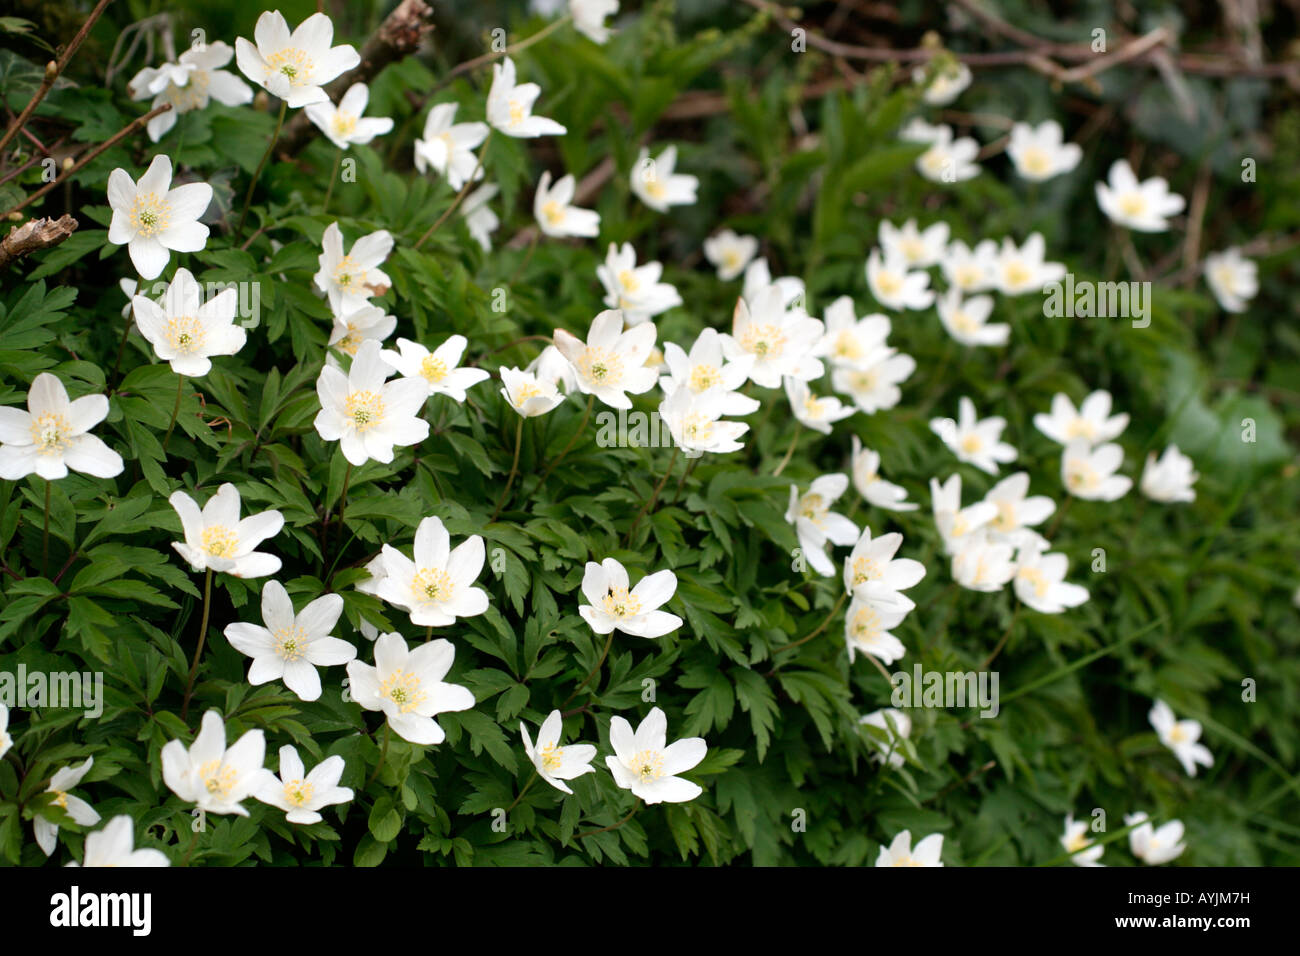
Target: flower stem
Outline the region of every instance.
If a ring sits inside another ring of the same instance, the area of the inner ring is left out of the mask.
[[[571,701],[592,679],[598,672],[606,659],[612,645],[614,630],[611,629],[608,635],[607,640],[601,655],[597,663],[578,686],[561,705],[561,709]]]
[[[804,637],[789,644],[776,648],[772,653],[774,654],[797,647],[811,640],[820,634],[828,625],[843,604],[849,594],[846,590],[841,595],[826,617],[816,629]]]
[[[477,180],[479,173],[483,168],[483,162],[494,130],[490,129],[482,144],[474,171],[466,180],[450,205],[420,238],[415,244],[414,249],[418,250],[431,235],[438,230],[459,206]]]
[[[989,666],[996,658],[1006,644],[1014,629],[1020,609],[1021,604],[1017,601],[1011,619],[1006,629],[998,643],[992,652],[982,665],[980,670],[986,670]]]
[[[42,560],[41,571],[42,577],[47,577],[49,544],[49,519],[52,485],[50,480],[46,478],[45,483],[42,548]]]
[[[575,836],[580,839],[590,836],[611,831],[619,828],[629,821],[634,814],[640,809],[642,799],[638,798],[632,809],[629,811],[627,815],[615,824],[595,830],[583,832]]]
[[[199,637],[195,653],[190,670],[182,706],[181,717],[182,722],[186,721],[190,702],[200,660],[205,643],[210,611],[211,585],[214,571],[209,567],[206,571],[202,612]]]
[[[235,231],[236,235],[242,233],[243,229],[251,204],[253,193],[265,166],[271,155],[278,140],[287,110],[287,102],[282,99],[275,129],[270,139],[266,149],[249,184],[242,213]]]
[[[681,497],[684,485],[686,481],[691,475],[701,459],[698,457],[691,460],[678,482],[673,493],[672,503],[676,503]]]
[[[639,524],[642,517],[651,512],[659,497],[660,493],[671,474],[679,453],[679,448],[674,446],[667,468],[653,492],[651,497],[642,507],[636,516],[627,534],[624,544],[629,543]]]
[[[322,216],[326,215],[340,168],[343,154],[343,148],[339,147],[336,152],[336,157],[324,200],[323,200],[321,212]]]
[[[1066,497],[1065,502],[1057,512],[1056,516],[1046,536],[1050,540],[1055,534],[1061,525],[1074,499],[1073,495]]]
[[[533,773],[520,792],[514,800],[506,810],[506,815],[517,806],[534,782],[538,779],[539,775],[535,768]]]
[[[589,395],[588,401],[581,424],[569,442],[555,459],[547,466],[533,492],[535,492],[543,486],[547,478],[575,445],[580,437],[584,432],[594,404],[594,395]]]
[[[172,414],[162,444],[162,451],[165,459],[168,443],[177,421],[182,399],[185,380],[184,376],[178,374],[178,384],[176,397]]]
[[[366,781],[362,789],[368,789],[369,785],[374,782],[384,765],[389,745],[391,733],[391,725],[385,722],[385,731],[380,753],[379,760],[375,768]]]
[[[518,418],[515,440],[515,447],[512,465],[507,482],[497,503],[489,523],[496,521],[508,496],[517,474],[522,440],[522,433],[524,418],[521,414]]]
[[[778,477],[782,472],[791,459],[802,429],[802,423],[797,423],[795,432],[787,449],[784,456],[773,472],[773,477]]]
[[[338,523],[339,529],[336,533],[336,560],[341,546],[347,494],[353,469],[353,465],[349,462],[346,470],[340,495],[338,517]]]

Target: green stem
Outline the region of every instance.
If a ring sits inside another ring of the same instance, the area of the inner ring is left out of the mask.
[[[185,378],[181,375],[178,375],[178,384],[176,397],[172,414],[162,444],[162,451],[165,459],[169,440],[172,434],[178,418],[179,411],[182,401]]]
[[[589,395],[586,407],[580,426],[568,443],[556,458],[547,466],[533,492],[535,492],[543,486],[546,480],[558,465],[571,450],[584,432],[594,404],[594,395]]]
[[[578,686],[561,705],[561,709],[576,697],[579,692],[587,685],[598,672],[606,659],[612,645],[614,631],[610,630],[604,647],[600,657],[595,665]]]
[[[575,835],[579,839],[611,831],[619,828],[629,821],[634,814],[638,811],[641,805],[641,800],[639,797],[632,808],[627,815],[615,824],[595,830],[585,832]]]
[[[472,174],[467,178],[451,204],[420,238],[415,244],[414,249],[418,250],[431,235],[438,230],[458,207],[476,182],[484,161],[488,146],[491,140],[493,130],[489,128],[488,135],[484,140],[478,156],[476,166]]]
[[[276,126],[264,153],[249,184],[245,199],[244,207],[235,230],[236,235],[242,233],[243,229],[251,204],[254,191],[265,166],[271,155],[278,140],[284,121],[287,109],[287,102],[282,100],[277,120]]]
[[[204,594],[199,637],[195,653],[190,670],[182,706],[181,717],[182,722],[186,721],[191,698],[202,653],[205,643],[210,611],[211,585],[214,571],[209,567],[206,572],[205,579]]]
[[[336,561],[338,556],[340,547],[342,540],[342,531],[344,523],[346,501],[346,497],[348,490],[353,466],[350,461],[346,469],[340,496],[338,518],[338,525],[339,529],[336,533]]]
[[[524,417],[519,414],[516,432],[514,453],[512,465],[505,487],[497,503],[489,523],[496,521],[508,496],[517,474],[522,440],[522,433]]]
[[[391,733],[391,727],[386,721],[385,726],[385,731],[379,759],[373,772],[371,773],[362,789],[368,789],[369,785],[374,782],[384,765],[389,745]]]
[[[1021,606],[1017,601],[1011,619],[1004,633],[992,652],[982,665],[980,670],[986,670],[1003,649],[1013,632]]]
[[[848,592],[844,591],[826,617],[816,629],[804,637],[792,643],[776,648],[772,653],[774,654],[797,647],[811,640],[820,634],[828,625],[848,597]]]
[[[778,477],[782,472],[791,459],[793,454],[800,434],[802,429],[802,423],[797,423],[795,432],[787,449],[784,456],[774,471],[772,477]]]
[[[671,474],[679,453],[679,448],[674,446],[667,468],[653,492],[651,497],[642,507],[636,516],[627,534],[625,544],[630,542],[641,520],[648,512],[652,512],[662,490]]]
[[[339,147],[336,152],[336,157],[324,200],[322,204],[321,215],[326,216],[327,212],[336,180],[337,180],[341,164],[341,160],[343,155],[343,148]]]
[[[52,485],[50,479],[45,479],[45,488],[42,545],[42,562],[41,571],[42,577],[47,577],[49,544],[49,519]]]
[[[506,815],[517,806],[532,785],[539,777],[538,772],[534,768],[534,772],[518,795],[506,810]]]

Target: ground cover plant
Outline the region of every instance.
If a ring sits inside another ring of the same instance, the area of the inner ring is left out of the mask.
[[[0,858],[12,865],[1292,865],[1300,855],[1300,618],[1296,254],[1300,244],[1300,75],[1293,6],[1236,4],[816,3],[799,10],[767,2],[337,3],[21,2],[0,27],[0,672]]]

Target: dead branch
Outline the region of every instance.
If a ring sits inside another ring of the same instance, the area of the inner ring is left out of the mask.
[[[6,268],[16,260],[28,254],[58,245],[70,236],[78,228],[79,222],[70,215],[64,215],[57,220],[46,218],[31,220],[13,228],[8,235],[0,241],[0,269]]]

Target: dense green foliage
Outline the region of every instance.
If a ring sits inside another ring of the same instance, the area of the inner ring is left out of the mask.
[[[904,69],[882,68],[826,93],[808,86],[840,75],[822,52],[792,53],[789,35],[746,5],[651,3],[627,17],[605,47],[565,28],[514,56],[522,77],[542,84],[541,111],[567,125],[567,136],[533,141],[492,136],[484,159],[503,224],[484,253],[455,215],[417,252],[415,242],[451,205],[456,191],[410,166],[430,88],[451,65],[479,54],[497,17],[515,42],[546,22],[477,3],[441,12],[432,52],[390,65],[372,85],[369,114],[395,118],[395,132],[352,150],[357,181],[340,183],[320,214],[336,150],[322,138],[263,173],[246,230],[235,232],[245,190],[274,125],[274,108],[212,106],[186,115],[159,144],[133,135],[24,213],[77,215],[82,227],[66,242],[0,273],[0,404],[20,403],[35,373],[54,371],[76,395],[110,392],[112,412],[97,433],[126,459],[126,473],[110,481],[77,474],[49,484],[48,555],[43,553],[45,481],[0,482],[0,670],[103,671],[107,704],[97,720],[68,709],[12,710],[13,751],[0,762],[0,857],[40,865],[31,818],[62,821],[57,863],[80,857],[81,832],[42,792],[55,769],[95,756],[79,789],[104,817],[131,815],[139,845],[163,848],[179,864],[190,844],[190,809],[161,783],[160,748],[171,739],[191,740],[202,711],[221,710],[231,735],[262,727],[269,752],[293,742],[309,763],[340,753],[356,798],[303,828],[251,799],[249,818],[210,817],[189,858],[194,864],[868,864],[899,830],[943,834],[948,865],[1059,862],[1062,818],[1105,808],[1114,835],[1134,810],[1187,823],[1186,864],[1293,864],[1300,856],[1300,626],[1296,606],[1300,339],[1293,250],[1260,255],[1261,294],[1240,318],[1223,313],[1198,274],[1178,275],[1186,227],[1134,240],[1155,278],[1151,323],[1044,317],[1040,296],[997,297],[995,318],[1013,326],[1005,349],[965,349],[948,338],[933,310],[895,314],[891,343],[918,361],[897,409],[848,418],[828,438],[804,430],[782,476],[771,476],[796,427],[782,394],[766,391],[742,452],[677,462],[654,513],[631,527],[669,462],[670,448],[600,447],[594,422],[544,483],[538,479],[583,421],[583,397],[524,425],[519,479],[497,521],[489,521],[510,467],[518,418],[489,381],[461,405],[437,396],[426,407],[430,438],[351,472],[342,527],[336,522],[347,463],[312,427],[331,314],[312,286],[324,227],[338,220],[348,241],[381,228],[397,237],[382,305],[399,319],[398,334],[431,345],[459,332],[482,368],[525,364],[559,327],[582,335],[603,304],[595,272],[610,242],[633,242],[640,261],[659,260],[686,303],[656,319],[659,342],[690,343],[706,326],[728,331],[739,283],[721,283],[698,250],[722,226],[759,236],[774,275],[802,276],[813,316],[840,294],[875,312],[862,270],[881,220],[946,221],[964,241],[1044,233],[1049,256],[1082,278],[1133,278],[1092,192],[1114,158],[1132,156],[1187,197],[1209,180],[1199,254],[1300,228],[1300,113],[1277,82],[1189,76],[1197,119],[1180,118],[1155,70],[1118,68],[1067,92],[1027,69],[981,70],[955,110],[1087,129],[1080,168],[1031,190],[995,155],[973,181],[943,187],[920,177],[896,130],[912,111],[934,118]],[[383,722],[340,696],[343,668],[323,669],[324,696],[304,704],[277,682],[251,688],[245,659],[220,634],[226,623],[256,620],[261,580],[216,577],[207,645],[187,722],[179,714],[198,629],[202,584],[170,547],[182,530],[167,495],[182,487],[200,500],[233,481],[249,510],[279,509],[287,525],[268,545],[298,606],[328,590],[344,596],[339,634],[372,661],[361,618],[419,642],[424,630],[356,585],[384,541],[407,550],[421,517],[441,516],[455,541],[479,533],[487,543],[489,612],[436,631],[457,647],[451,679],[474,692],[475,708],[438,717],[448,739],[427,749],[393,738],[377,777]],[[955,587],[929,509],[929,479],[961,472],[969,501],[993,480],[954,458],[928,427],[969,394],[982,414],[1002,414],[1035,492],[1063,501],[1058,449],[1029,422],[1060,391],[1075,400],[1100,387],[1130,416],[1123,471],[1136,478],[1147,454],[1175,441],[1201,472],[1194,504],[1072,501],[1051,538],[1092,600],[1059,616],[1019,609],[1010,590],[988,595]],[[845,469],[855,433],[922,508],[896,514],[856,505],[854,521],[905,535],[902,553],[926,564],[895,669],[978,670],[1002,637],[999,716],[981,720],[974,709],[916,709],[904,768],[880,769],[858,717],[889,704],[890,686],[870,663],[846,659],[841,611],[817,638],[787,653],[773,651],[819,627],[842,592],[842,581],[792,569],[795,531],[784,519],[791,484]],[[206,280],[258,282],[262,320],[243,351],[186,383],[174,435],[162,451],[178,380],[138,335],[128,341],[119,384],[112,377],[126,302],[116,283],[135,276],[124,249],[107,243],[106,177],[119,166],[138,176],[157,152],[217,192],[206,249],[172,258]],[[648,678],[674,738],[701,734],[710,753],[688,776],[706,789],[693,803],[644,807],[619,828],[579,840],[574,833],[616,825],[634,805],[604,768],[610,716],[643,717]],[[619,635],[597,679],[570,699],[604,645],[577,613],[584,562],[614,556],[638,576],[671,567],[682,629],[654,641]],[[98,144],[144,111],[123,90],[139,59],[102,84],[114,33],[154,9],[118,3],[35,117],[38,134]],[[531,192],[542,169],[585,176],[609,158],[617,171],[589,204],[602,215],[599,240],[509,241],[532,223]],[[571,711],[565,738],[599,744],[596,772],[573,781],[574,797],[536,784],[496,829],[493,809],[510,807],[532,772],[517,733],[558,706]],[[659,216],[632,197],[627,180],[640,144],[672,144],[701,185],[699,203]],[[1202,722],[1215,766],[1189,779],[1147,723],[1152,698]],[[256,8],[213,1],[172,13],[179,37],[201,25],[214,37],[251,36]],[[40,79],[41,50],[15,42],[0,53],[6,103],[17,112]],[[432,96],[480,119],[491,67],[482,66]],[[1110,12],[1063,21],[1027,12],[1022,27],[1081,43]],[[335,19],[337,40],[361,44],[387,7],[356,3]],[[946,20],[909,3],[897,30],[914,39]],[[41,185],[38,167],[0,186],[0,209]],[[944,38],[953,50],[988,48],[971,29]],[[280,7],[292,24],[315,8],[300,1]],[[1256,181],[1241,181],[1243,156],[1259,160]],[[970,133],[988,144],[1003,130],[977,124]],[[1104,862],[1134,863],[1121,841]]]

